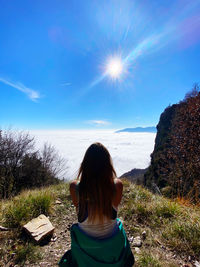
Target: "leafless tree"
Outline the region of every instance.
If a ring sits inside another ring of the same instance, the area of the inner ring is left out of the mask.
[[[42,148],[41,155],[41,160],[44,168],[46,168],[53,176],[61,178],[62,177],[66,174],[67,170],[67,161],[59,155],[58,151],[52,145],[48,143],[44,143],[43,150]]]
[[[23,189],[48,185],[60,181],[56,178],[63,178],[63,176],[66,172],[67,168],[67,164],[65,160],[61,158],[56,150],[52,145],[45,143],[42,151],[35,150],[34,142],[34,138],[30,137],[29,133],[19,132],[15,132],[10,130],[4,131],[0,130],[0,198],[7,198],[18,193]]]
[[[17,184],[18,176],[18,169],[24,156],[30,153],[34,146],[34,142],[33,138],[30,137],[28,133],[20,132],[14,132],[9,130],[7,131],[1,131],[0,140],[0,188],[1,196],[4,198],[8,197],[14,189],[16,182]]]

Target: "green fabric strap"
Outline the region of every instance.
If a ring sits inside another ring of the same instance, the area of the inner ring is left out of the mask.
[[[98,239],[92,238],[84,234],[79,228],[77,224],[74,224],[71,229],[71,261],[76,260],[77,266],[84,267],[107,267],[111,266],[120,267],[125,266],[126,261],[131,255],[134,260],[130,247],[125,231],[121,222],[118,218],[118,231],[112,237],[100,240]],[[75,264],[71,265],[67,265],[67,259],[64,265],[59,265],[60,267],[71,266],[76,266]]]

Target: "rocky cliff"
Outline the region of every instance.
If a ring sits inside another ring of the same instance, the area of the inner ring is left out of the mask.
[[[200,96],[199,87],[195,86],[191,92],[187,94],[184,100],[177,104],[167,107],[161,115],[157,128],[157,135],[155,141],[155,145],[153,153],[151,155],[151,163],[147,171],[144,176],[144,182],[146,186],[152,189],[153,187],[157,186],[170,196],[186,197],[196,201],[200,199],[200,119]]]

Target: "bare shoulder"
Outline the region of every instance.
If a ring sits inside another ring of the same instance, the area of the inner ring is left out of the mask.
[[[78,200],[76,192],[76,187],[78,182],[79,181],[75,180],[71,182],[70,185],[70,192],[73,204],[77,207],[78,205]]]
[[[119,203],[120,204],[122,197],[123,188],[123,184],[121,180],[117,178],[116,180],[115,178],[115,184],[116,192],[115,196],[113,200],[113,205],[116,207],[118,207]]]
[[[75,189],[78,182],[77,180],[72,180],[74,181],[70,182],[70,190],[73,189],[71,190]]]
[[[116,178],[115,181],[116,189],[122,190],[123,188],[123,184],[121,180],[122,179]]]

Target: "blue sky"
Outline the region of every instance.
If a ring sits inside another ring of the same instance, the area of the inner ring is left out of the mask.
[[[170,104],[176,103],[184,98],[185,93],[191,89],[194,83],[200,81],[199,61],[200,57],[200,1],[182,0],[97,0],[68,1],[60,0],[17,0],[0,0],[0,128],[11,126],[21,129],[85,129],[118,128],[156,125],[163,110]],[[115,80],[107,72],[107,66],[110,58],[119,58],[122,64],[122,72]]]

